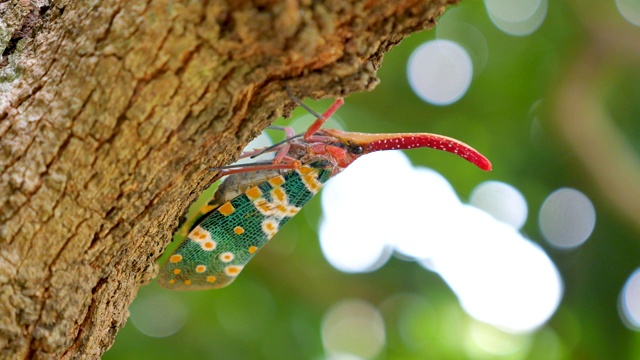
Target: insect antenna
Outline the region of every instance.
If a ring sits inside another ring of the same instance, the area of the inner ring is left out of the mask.
[[[248,163],[234,164],[217,167],[212,167],[207,169],[210,171],[214,171],[232,169],[238,168],[253,167],[258,167],[266,165],[271,165],[274,163],[271,161],[258,161],[260,162]]]
[[[324,120],[324,117],[320,114],[307,105],[299,98],[293,94],[288,86],[286,86],[286,89],[288,94],[291,99],[295,101],[298,105],[302,107],[306,110],[311,114],[317,118],[320,119]]]
[[[290,170],[299,168],[303,164],[298,160],[293,159],[278,163],[274,163],[273,161],[263,161],[245,164],[234,164],[218,167],[208,168],[209,171],[220,171],[218,174],[218,179],[223,176],[227,175],[264,170]]]

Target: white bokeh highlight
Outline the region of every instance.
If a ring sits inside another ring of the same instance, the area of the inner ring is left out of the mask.
[[[404,178],[405,186],[401,186],[405,192],[394,208],[401,208],[406,205],[406,211],[398,211],[388,215],[391,222],[398,225],[387,230],[391,234],[388,241],[393,244],[397,252],[407,258],[420,259],[426,259],[432,257],[437,251],[440,246],[440,240],[449,237],[449,222],[442,222],[442,218],[451,218],[456,216],[456,211],[461,204],[453,188],[444,177],[431,169],[423,168],[415,168]]]
[[[387,246],[384,237],[376,231],[375,227],[370,226],[362,228],[350,227],[351,221],[346,217],[341,219],[334,219],[330,223],[323,221],[320,226],[319,235],[322,240],[321,245],[322,250],[326,258],[330,263],[335,268],[346,273],[356,273],[373,271],[385,264],[392,253],[391,248]],[[353,254],[358,254],[354,258]]]
[[[640,26],[640,1],[636,0],[615,0],[615,3],[621,15],[630,23],[636,26]]]
[[[369,303],[359,300],[345,300],[332,306],[326,313],[323,320],[321,331],[323,344],[329,359],[370,359],[377,358],[386,345],[385,327],[383,318],[379,311]]]
[[[380,209],[379,189],[386,184],[390,186],[394,181],[398,181],[402,174],[410,170],[410,161],[400,152],[388,151],[368,155],[349,166],[341,175],[329,180],[322,193],[323,218],[319,233],[321,249],[326,258],[335,268],[348,273],[365,272],[373,271],[384,264],[391,254],[388,244],[388,235],[384,230],[384,224],[392,224],[393,220],[387,217],[388,213]],[[389,170],[386,177],[377,182],[370,181],[372,175],[370,170],[377,166]],[[380,212],[368,211],[378,208]]]
[[[539,226],[543,235],[548,242],[553,245],[560,248],[574,248],[583,244],[590,236],[595,226],[596,218],[595,208],[589,198],[579,191],[574,189],[566,188],[561,188],[548,196],[541,207],[539,214]]]
[[[448,105],[457,101],[467,92],[473,76],[473,66],[469,55],[466,50],[456,43],[449,40],[433,40],[423,44],[414,50],[408,61],[407,74],[409,83],[412,89],[422,100],[435,105]]]
[[[469,359],[487,358],[488,355],[491,358],[512,358],[517,359],[525,356],[530,348],[532,341],[530,334],[517,334],[507,333],[481,322],[473,321],[467,324],[464,346]]]
[[[551,317],[557,308],[562,296],[562,283],[559,273],[551,260],[539,246],[526,239],[511,226],[496,220],[486,213],[472,206],[462,206],[457,214],[461,224],[456,227],[452,226],[450,235],[437,254],[431,260],[429,266],[443,278],[456,294],[466,312],[476,319],[493,325],[505,331],[517,333],[530,331],[540,327]]]
[[[450,8],[442,15],[438,21],[438,26],[434,28],[436,39],[454,41],[465,49],[469,55],[473,65],[474,75],[477,75],[483,71],[486,66],[489,56],[489,49],[487,41],[484,34],[477,28],[468,23],[463,15],[464,11],[460,8]]]
[[[465,311],[474,318],[514,333],[531,331],[543,325],[557,309],[563,292],[562,280],[554,264],[540,247],[523,237],[516,229],[524,222],[522,213],[526,207],[526,202],[515,195],[520,193],[505,184],[498,186],[498,193],[507,193],[517,204],[519,214],[506,222],[500,221],[479,208],[462,204],[449,182],[434,170],[413,167],[404,154],[398,151],[387,151],[367,155],[354,163],[340,175],[330,181],[322,193],[323,219],[320,234],[320,240],[324,255],[333,266],[345,272],[363,272],[375,270],[387,260],[390,247],[402,259],[417,260],[429,270],[437,272],[447,283],[458,297]],[[503,214],[514,209],[513,201],[499,201],[492,211]],[[380,173],[381,168],[386,169],[383,177]]]
[[[528,210],[526,200],[522,194],[514,187],[508,184],[497,181],[488,181],[480,184],[472,191],[470,198],[470,204],[488,213],[498,220],[510,225],[516,229],[520,229],[524,224],[527,218]]]
[[[548,6],[548,0],[485,0],[485,5],[488,15],[495,26],[505,33],[516,36],[523,36],[528,35],[536,31],[542,24],[546,18]]]
[[[635,270],[626,282],[621,292],[619,299],[619,305],[618,307],[621,318],[628,328],[636,331],[640,331],[640,268]]]

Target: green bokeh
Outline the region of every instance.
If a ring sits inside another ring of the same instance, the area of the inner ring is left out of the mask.
[[[508,335],[468,317],[447,285],[436,275],[410,262],[393,259],[380,269],[370,274],[344,274],[332,268],[322,256],[315,231],[321,215],[320,200],[317,196],[256,257],[232,286],[219,290],[190,293],[172,293],[190,312],[185,325],[171,337],[153,338],[142,334],[131,321],[118,333],[114,346],[105,355],[105,359],[162,359],[189,358],[248,359],[325,359],[321,333],[322,317],[332,305],[345,299],[361,299],[379,308],[385,320],[386,346],[378,358],[399,359],[451,358],[564,359],[640,359],[640,334],[626,328],[617,311],[619,293],[630,274],[640,266],[640,229],[627,219],[589,174],[571,146],[557,130],[554,106],[558,83],[581,50],[598,33],[597,24],[608,29],[615,25],[639,36],[640,30],[625,22],[616,11],[613,0],[592,8],[579,1],[550,1],[547,18],[535,33],[522,37],[506,35],[492,24],[481,1],[468,0],[448,11],[441,23],[461,21],[477,30],[486,40],[486,65],[474,67],[474,77],[467,94],[450,106],[434,106],[421,101],[410,89],[406,75],[407,59],[417,46],[436,37],[436,30],[414,34],[386,56],[378,74],[382,82],[373,92],[352,95],[338,113],[349,131],[378,132],[432,132],[454,137],[474,146],[492,160],[494,171],[487,174],[446,153],[424,150],[406,152],[414,164],[432,167],[448,179],[464,202],[474,187],[486,180],[499,180],[517,187],[528,201],[529,215],[522,232],[545,249],[560,271],[566,289],[558,311],[544,327],[527,336]],[[589,240],[578,249],[563,252],[546,244],[537,225],[539,207],[547,196],[560,187],[572,187],[586,194],[596,206],[597,226]],[[608,67],[599,74],[603,100],[615,124],[638,155],[640,151],[640,61],[603,62]],[[502,347],[514,346],[518,350],[501,357],[474,346],[470,333],[478,335]],[[139,290],[141,298],[168,291],[154,283]],[[475,50],[477,42],[460,40],[476,62],[483,59]],[[306,103],[322,111],[332,100]],[[372,177],[382,187],[394,186]],[[602,52],[599,57],[615,56]],[[305,113],[298,108],[294,115]]]

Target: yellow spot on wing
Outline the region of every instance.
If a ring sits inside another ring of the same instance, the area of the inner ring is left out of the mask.
[[[225,216],[229,216],[231,214],[235,211],[235,209],[230,202],[226,202],[218,208],[218,210],[221,214]]]
[[[269,184],[273,186],[274,187],[278,187],[282,186],[285,182],[285,180],[283,176],[278,176],[268,180]]]
[[[225,273],[229,276],[236,276],[241,272],[242,268],[242,266],[230,265],[225,268]]]
[[[188,236],[190,240],[200,243],[206,241],[210,238],[210,233],[206,230],[200,226],[196,226],[189,234]]]
[[[204,265],[198,265],[196,268],[196,272],[200,273],[204,273],[202,272],[206,271],[206,266]]]
[[[254,206],[264,215],[271,215],[273,211],[273,206],[269,203],[263,198],[261,198],[254,201]]]
[[[220,260],[226,263],[227,263],[233,260],[234,258],[234,254],[230,252],[226,252],[221,254],[220,253],[219,259],[220,257]]]
[[[245,193],[248,198],[253,201],[254,200],[262,196],[263,193],[262,192],[258,187],[253,187],[248,190]]]
[[[306,175],[313,171],[313,168],[307,166],[303,166],[298,169],[299,173],[303,174],[301,175]]]
[[[179,269],[174,269],[173,273],[176,275],[180,274],[181,270]]]
[[[255,246],[251,246],[248,248],[248,252],[251,254],[255,253],[258,249],[259,248]]]
[[[234,228],[234,232],[238,235],[240,235],[244,233],[245,231],[242,227],[238,226]]]
[[[318,170],[313,172],[309,171],[303,172],[302,168],[298,171],[301,175],[301,179],[306,188],[311,192],[315,194],[320,190],[322,186],[321,182],[317,180],[319,174]],[[314,170],[310,168],[306,169]]]
[[[267,235],[269,239],[271,238],[277,233],[279,224],[274,220],[269,218],[267,218],[261,223],[262,231]]]
[[[208,282],[212,283],[216,281],[216,277],[214,276],[208,276],[207,278],[207,282]]]
[[[190,280],[186,280],[185,279],[184,284],[188,286],[189,284],[190,286],[191,282]]]
[[[279,202],[284,203],[287,201],[287,196],[285,192],[282,188],[276,188],[270,191],[272,198],[273,198]]]
[[[216,242],[209,240],[210,241],[206,241],[201,244],[202,249],[206,251],[211,251],[215,249],[217,245]]]
[[[174,283],[175,285],[175,281],[176,280],[173,279],[169,280],[169,284],[173,285]]]
[[[176,263],[182,260],[182,256],[178,254],[175,254],[171,256],[169,260],[172,263]]]

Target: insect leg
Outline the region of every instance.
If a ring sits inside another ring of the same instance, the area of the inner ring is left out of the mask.
[[[289,148],[288,143],[291,139],[298,137],[296,136],[292,127],[286,126],[267,126],[268,129],[284,131],[286,139],[282,141],[268,147],[255,149],[249,151],[245,151],[241,154],[240,159],[243,159],[249,157],[254,158],[265,153],[278,149],[278,152],[276,156],[276,160],[279,154],[281,158],[285,155],[281,155],[281,153],[287,154]],[[286,145],[288,146],[281,146]]]
[[[209,168],[210,171],[220,171],[216,177],[217,178],[228,175],[240,173],[257,171],[264,170],[290,170],[299,168],[302,164],[299,160],[289,158],[284,161],[280,163],[274,163],[270,161],[266,162],[259,162],[248,164],[229,165],[227,166],[216,168]]]
[[[311,124],[307,130],[304,135],[304,139],[308,141],[312,138],[310,137],[317,132],[326,121],[329,118],[344,104],[344,99],[340,98],[336,99],[332,105],[322,114],[318,113],[302,102],[302,100],[294,95],[287,86],[287,91],[290,98],[317,118],[315,122]]]
[[[284,131],[285,133],[286,138],[288,139],[294,136],[295,134],[293,128],[289,126],[279,126],[271,125],[266,128],[274,130]]]
[[[304,138],[308,140],[319,130],[326,120],[330,118],[344,103],[344,98],[337,98],[334,102],[313,124],[311,124],[305,133]]]
[[[285,157],[290,149],[290,145],[289,140],[295,138],[295,133],[292,127],[288,126],[283,127],[277,126],[270,126],[269,128],[277,129],[281,130],[285,132],[286,140],[278,150],[275,157],[273,161],[274,164],[280,163]]]

